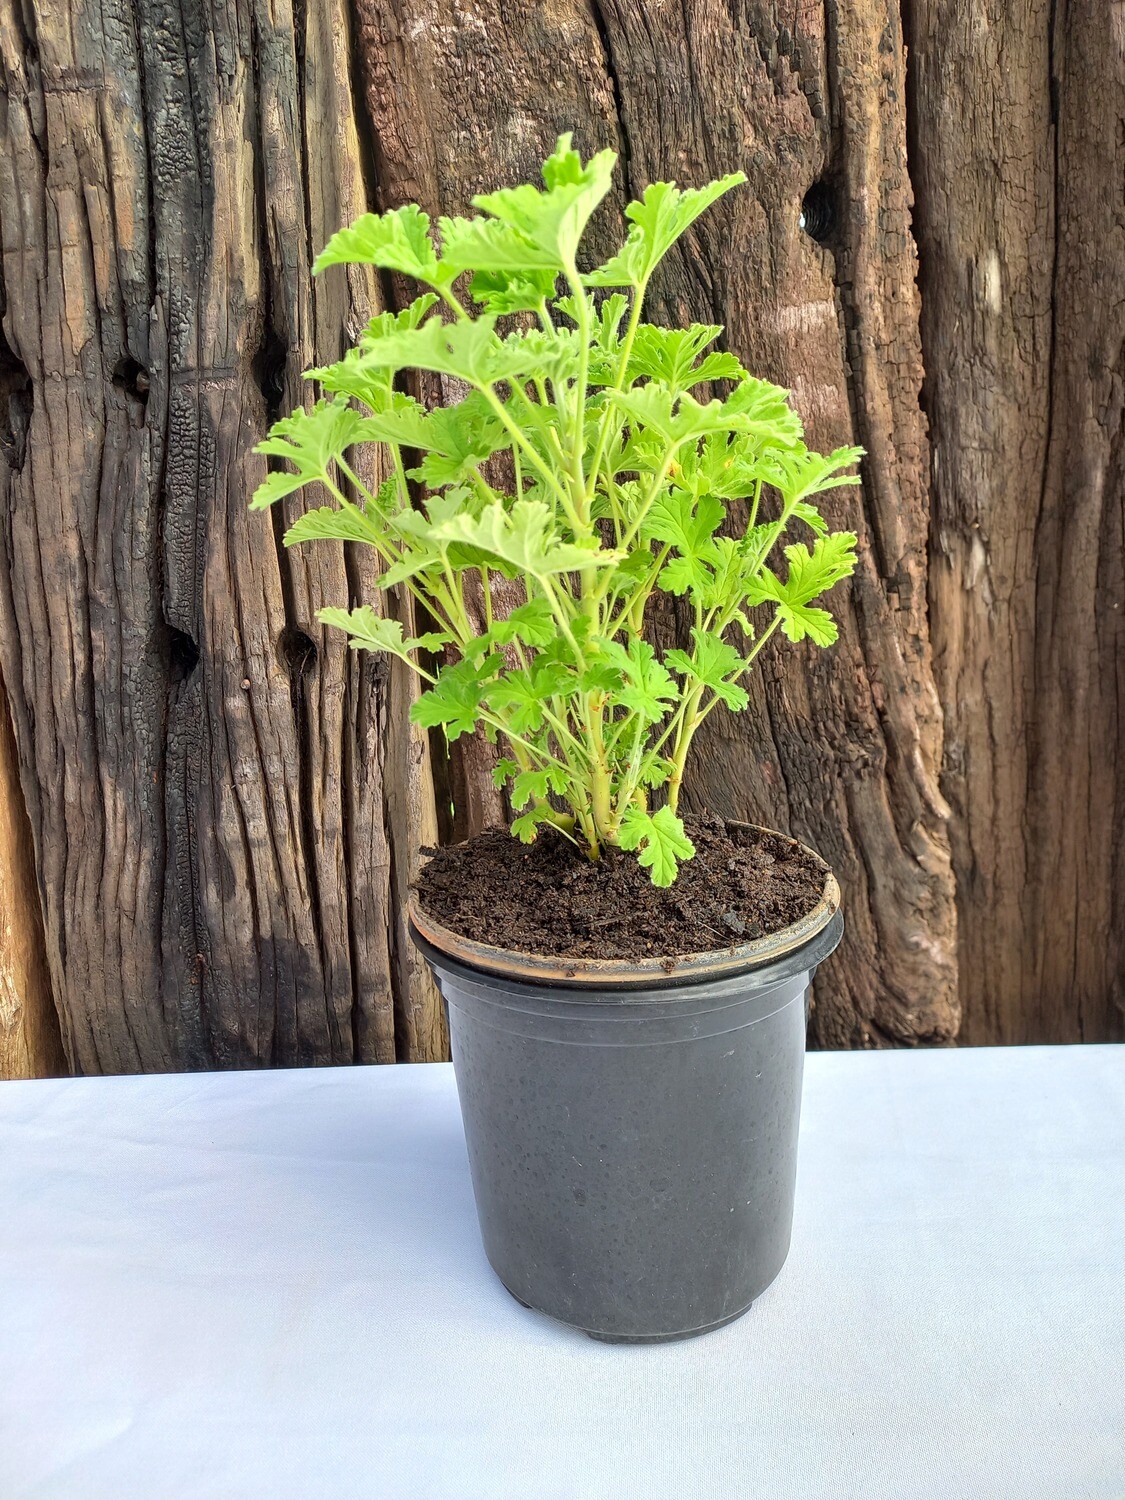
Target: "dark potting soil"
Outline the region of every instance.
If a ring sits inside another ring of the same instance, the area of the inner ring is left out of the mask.
[[[697,853],[682,865],[672,887],[655,888],[634,855],[610,848],[597,863],[589,861],[568,839],[547,829],[527,846],[502,829],[490,829],[466,842],[433,851],[416,884],[420,905],[438,923],[467,938],[511,950],[572,958],[649,959],[714,951],[741,945],[784,928],[808,913],[820,901],[829,869],[822,860],[773,834],[726,823],[720,818],[688,817],[683,821]]]

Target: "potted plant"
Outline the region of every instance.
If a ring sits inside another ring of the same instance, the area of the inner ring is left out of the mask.
[[[590,216],[609,190],[616,154],[605,150],[584,165],[565,136],[543,167],[543,189],[529,184],[477,196],[477,217],[441,219],[436,239],[417,205],[363,218],[332,237],[314,269],[359,262],[415,279],[426,290],[402,312],[380,314],[340,362],[309,373],[326,395],[275,424],[258,451],[280,460],[252,500],[260,508],[312,483],[329,502],[303,513],[286,534],[287,545],[325,538],[372,545],[383,562],[379,587],[410,592],[425,627],[416,635],[365,602],[319,612],[358,648],[397,655],[424,681],[412,718],[452,741],[479,728],[499,747],[494,776],[510,797],[512,825],[435,853],[423,870],[411,910],[413,937],[432,964],[445,998],[482,1234],[491,1263],[516,1298],[605,1340],[646,1341],[698,1334],[739,1316],[778,1272],[789,1247],[808,979],[842,932],[837,883],[812,851],[769,831],[680,815],[692,740],[710,713],[747,708],[746,674],[774,634],[827,647],[837,631],[818,598],[855,567],[855,536],[828,528],[813,497],[846,483],[861,449],[810,453],[786,391],[749,375],[732,353],[713,350],[719,327],[664,328],[642,321],[646,290],[661,259],[712,202],[744,180],[738,172],[697,190],[656,182],[627,211],[628,237],[606,264],[583,267],[580,244]],[[677,648],[658,651],[645,636],[650,607],[660,594],[679,596],[689,630]],[[402,371],[438,372],[464,395],[431,411],[401,389]],[[380,444],[387,478],[369,489],[351,450]]]

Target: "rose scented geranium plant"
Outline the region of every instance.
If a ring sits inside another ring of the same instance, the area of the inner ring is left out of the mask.
[[[403,658],[425,681],[412,709],[415,721],[454,740],[481,727],[500,747],[496,779],[510,790],[514,832],[521,840],[554,831],[535,851],[520,851],[501,834],[439,852],[426,866],[410,905],[411,935],[437,976],[447,1011],[470,1164],[488,1260],[516,1298],[603,1339],[652,1341],[708,1331],[745,1311],[785,1259],[793,1207],[806,993],[815,966],[834,949],[842,930],[838,885],[818,858],[781,835],[724,824],[726,843],[698,831],[699,853],[691,877],[704,876],[720,908],[703,927],[723,940],[723,907],[769,909],[772,930],[740,947],[688,953],[692,933],[670,931],[668,908],[700,908],[639,879],[631,859],[560,865],[555,834],[572,840],[592,862],[612,847],[634,852],[656,886],[668,887],[695,851],[678,811],[685,766],[697,731],[716,707],[738,711],[748,704],[745,678],[776,632],[828,646],[836,626],[816,600],[855,567],[855,536],[831,531],[813,501],[819,493],[852,482],[857,449],[810,453],[785,391],[749,375],[731,353],[715,350],[719,327],[663,328],[643,320],[645,297],[658,263],[705,209],[743,179],[736,173],[699,190],[656,182],[629,209],[625,244],[604,265],[583,260],[581,238],[595,208],[608,193],[615,155],[602,151],[584,165],[565,136],[543,167],[543,182],[479,195],[477,217],[430,221],[416,206],[365,217],[333,236],[315,266],[361,263],[416,279],[426,290],[408,308],[378,316],[339,363],[309,372],[327,394],[275,425],[260,449],[279,465],[255,493],[261,508],[310,484],[331,501],[304,512],[286,534],[288,544],[326,538],[374,546],[382,561],[379,586],[409,589],[425,619],[424,634],[360,602],[319,612],[359,647]],[[659,652],[645,639],[650,606],[659,593],[680,595],[689,614],[689,632],[677,648]],[[400,375],[417,370],[442,376],[461,399],[430,411],[400,388]],[[605,952],[603,925],[586,908],[591,884],[605,886],[631,956]],[[501,943],[433,910],[439,884],[459,910],[503,916]],[[360,478],[377,467],[355,457],[362,444],[381,444],[387,478],[372,490]],[[795,866],[815,872],[794,907],[776,894],[793,891]],[[478,879],[473,860],[503,852]],[[527,867],[546,857],[524,898]]]
[[[705,210],[745,178],[737,172],[696,190],[657,182],[625,210],[630,227],[621,249],[602,265],[582,269],[581,241],[590,217],[610,189],[616,153],[603,150],[584,165],[565,135],[542,169],[544,187],[524,185],[475,197],[478,217],[440,219],[436,241],[427,216],[415,205],[361,218],[332,237],[313,270],[355,262],[408,276],[428,289],[403,311],[376,316],[343,360],[308,373],[327,395],[276,423],[257,451],[281,461],[253,496],[258,509],[311,484],[332,499],[301,516],[285,535],[287,545],[325,538],[370,544],[382,558],[381,589],[408,588],[434,627],[414,637],[369,605],[323,608],[320,619],[347,632],[354,647],[398,655],[427,683],[412,709],[413,720],[454,740],[480,727],[503,747],[495,778],[510,789],[514,834],[527,842],[548,824],[597,859],[607,845],[635,851],[656,885],[667,886],[694,851],[677,810],[687,758],[698,728],[715,708],[746,709],[745,676],[774,633],[827,647],[837,636],[832,616],[815,601],[855,567],[855,536],[829,528],[813,501],[818,494],[858,480],[846,471],[862,452],[846,446],[824,457],[808,449],[785,390],[750,375],[732,353],[715,350],[719,326],[660,327],[643,320],[646,292],[660,261]],[[648,607],[659,592],[685,597],[691,610],[690,641],[660,655],[644,637]],[[399,388],[401,374],[432,371],[464,386],[464,399],[431,411]],[[389,477],[373,491],[362,482],[353,450],[371,442],[386,450]],[[504,612],[496,606],[499,578],[522,585],[522,602]]]

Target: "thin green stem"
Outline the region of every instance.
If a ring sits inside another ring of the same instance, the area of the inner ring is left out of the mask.
[[[505,406],[496,394],[494,386],[485,384],[478,384],[474,387],[482,393],[509,434],[566,509],[570,513],[570,498],[553,473],[540,457],[537,451],[510,417]]]
[[[442,630],[462,645],[472,638],[473,633],[466,620],[464,629],[459,629],[454,620],[456,613],[451,599],[447,598],[443,587],[434,580],[429,593],[423,592],[411,578],[401,580],[408,591],[433,617]],[[378,533],[372,527],[369,542],[385,564],[395,567],[403,560],[404,554],[393,549],[385,536]],[[353,503],[328,476],[324,475],[321,480],[343,509],[359,511]],[[366,488],[342,461],[338,461],[342,470],[369,502],[372,498]]]
[[[643,615],[649,599],[654,591],[657,580],[671,550],[671,543],[664,545],[658,554],[647,578],[630,594],[619,608],[617,615],[612,617],[606,627],[606,635],[612,640],[623,627],[628,619],[632,630],[639,634],[643,628]]]
[[[490,582],[490,571],[487,566],[482,564],[478,570],[481,579],[485,618],[486,631],[491,631],[493,626],[493,607]]]
[[[673,769],[668,781],[668,801],[673,813],[677,810],[679,793],[688,751],[700,725],[720,699],[717,693],[701,711],[697,711],[706,688],[702,683],[689,694],[681,706],[681,718],[680,727],[672,757]],[[781,616],[778,612],[757,641],[745,660],[739,676],[744,675],[780,624]]]
[[[643,283],[634,290],[629,320],[621,346],[618,366],[612,389],[619,392],[623,389],[623,384],[637,329],[639,325],[647,283]],[[600,425],[590,469],[591,483],[595,482],[604,453],[613,411],[612,403],[608,401]]]
[[[588,486],[583,466],[585,454],[585,413],[589,371],[590,333],[590,303],[576,268],[572,266],[567,268],[566,274],[574,302],[578,329],[579,355],[578,370],[574,388],[574,418],[570,439],[571,475],[575,505],[584,525],[589,529],[592,494],[592,483]]]
[[[575,655],[576,663],[580,672],[586,669],[587,659],[573,631],[561,598],[549,577],[544,576],[536,579],[552,607],[556,621]]]
[[[571,768],[566,761],[558,759],[548,751],[519,735],[504,722],[503,718],[492,710],[482,706],[479,716],[482,722],[486,723],[500,732],[513,747],[519,746],[546,766],[555,766],[569,774]]]
[[[648,493],[639,506],[633,522],[620,542],[620,549],[627,553],[631,548],[650,510],[664,485],[676,452],[682,445],[682,440],[671,445],[667,450],[660,468]],[[598,604],[602,602],[612,582],[613,572],[607,568],[604,582],[600,586],[596,597]]]

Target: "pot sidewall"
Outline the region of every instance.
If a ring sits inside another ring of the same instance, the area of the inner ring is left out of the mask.
[[[675,987],[603,991],[511,981],[452,960],[415,935],[445,998],[474,1191],[486,1253],[499,1278],[519,1301],[595,1335],[622,1340],[684,1337],[728,1321],[746,1309],[779,1273],[788,1252],[793,1211],[808,985],[817,964],[838,943],[843,920],[838,913],[824,932],[783,961],[740,975]]]

